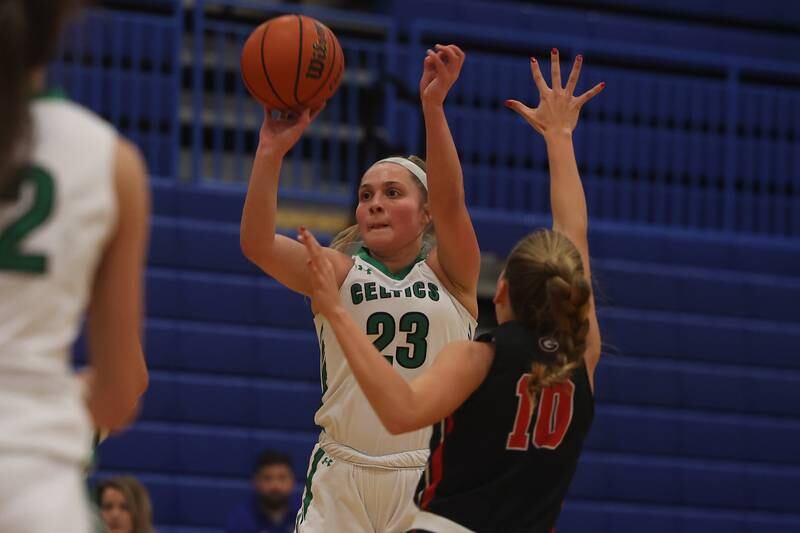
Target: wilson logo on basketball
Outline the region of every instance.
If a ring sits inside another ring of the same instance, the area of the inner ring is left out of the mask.
[[[313,18],[302,15],[288,14],[265,21],[249,35],[243,47],[240,63],[244,84],[253,97],[269,109],[299,114],[305,109],[319,110],[338,88],[344,72],[344,55],[339,41],[327,26]]]
[[[317,33],[317,40],[312,46],[313,51],[311,60],[306,73],[306,78],[313,79],[320,79],[322,76],[326,62],[328,49],[328,45],[325,36],[325,29],[321,24],[315,23],[314,26]]]

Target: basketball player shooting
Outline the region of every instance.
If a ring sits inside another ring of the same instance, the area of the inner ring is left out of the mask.
[[[457,47],[449,44],[427,52],[419,86],[426,129],[427,164],[417,157],[389,157],[373,163],[360,178],[355,226],[348,228],[320,253],[327,258],[334,272],[335,291],[361,333],[375,336],[389,370],[405,383],[428,368],[446,342],[471,338],[477,317],[477,286],[480,263],[478,244],[464,200],[462,170],[445,115],[444,100],[460,73],[466,55]],[[297,528],[298,533],[339,531],[358,532],[405,532],[414,514],[413,494],[427,460],[430,429],[422,426],[404,435],[393,435],[386,431],[354,380],[342,349],[325,317],[313,305],[315,329],[319,338],[322,403],[314,419],[323,429],[311,457]],[[275,218],[279,177],[283,159],[313,118],[311,110],[304,110],[297,120],[280,120],[266,112],[242,215],[241,242],[244,255],[287,288],[311,296],[313,288],[307,265],[309,255],[303,244],[275,232]]]

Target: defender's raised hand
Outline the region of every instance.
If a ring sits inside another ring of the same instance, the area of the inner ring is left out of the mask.
[[[579,96],[574,96],[574,92],[578,82],[583,59],[581,55],[577,56],[565,87],[562,87],[558,50],[554,48],[551,53],[551,77],[553,88],[548,87],[544,79],[538,63],[535,58],[531,58],[531,72],[540,96],[539,107],[531,108],[516,100],[506,100],[505,105],[519,114],[537,131],[545,137],[554,134],[571,134],[576,126],[581,108],[592,98],[603,90],[605,83],[600,83]]]

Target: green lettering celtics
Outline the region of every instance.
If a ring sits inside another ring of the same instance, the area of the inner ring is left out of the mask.
[[[436,284],[429,282],[418,281],[403,290],[395,290],[389,289],[375,282],[367,282],[363,283],[359,282],[353,283],[350,288],[351,300],[354,305],[358,305],[365,301],[382,300],[386,299],[401,298],[429,299],[435,302],[440,300],[440,289]]]

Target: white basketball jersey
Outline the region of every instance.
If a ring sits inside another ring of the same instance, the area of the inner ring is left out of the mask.
[[[408,382],[424,372],[448,342],[471,339],[477,321],[447,290],[425,261],[419,260],[403,272],[393,274],[363,249],[354,258],[354,263],[340,289],[340,297],[347,311],[399,374]],[[385,429],[364,395],[351,372],[341,348],[328,321],[319,313],[315,318],[321,353],[322,404],[315,416],[315,422],[323,428],[326,436],[363,454],[374,457],[405,452],[429,449],[430,428],[400,435],[392,435]]]
[[[29,163],[16,200],[0,199],[0,453],[42,453],[72,461],[85,459],[90,449],[91,429],[79,385],[70,366],[71,353],[89,297],[95,272],[116,219],[116,200],[113,178],[113,163],[116,135],[110,126],[83,108],[61,98],[37,98],[31,105],[33,124],[33,145]]]

